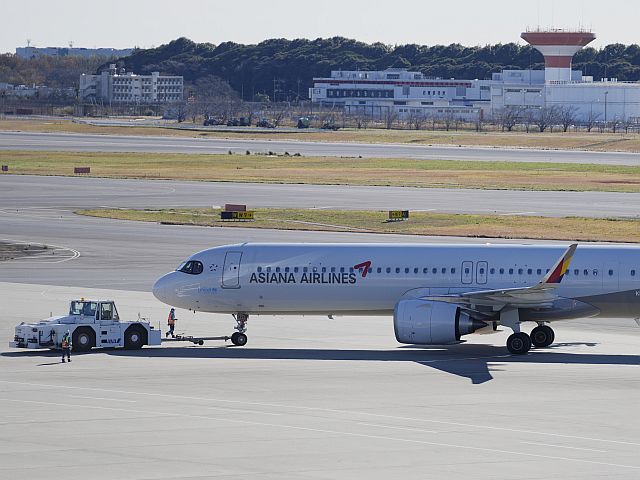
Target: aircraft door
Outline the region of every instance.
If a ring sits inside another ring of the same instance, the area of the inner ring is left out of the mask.
[[[240,265],[242,254],[242,252],[235,252],[231,251],[226,253],[222,277],[222,288],[240,288],[239,276],[240,272]]]
[[[463,261],[461,271],[461,279],[463,284],[472,284],[474,277],[473,266],[473,262],[469,261]]]
[[[484,261],[478,261],[476,267],[476,282],[479,284],[486,284],[487,282],[487,278],[488,262]]]

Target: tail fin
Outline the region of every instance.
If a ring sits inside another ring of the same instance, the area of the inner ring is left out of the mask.
[[[565,274],[569,267],[570,263],[578,245],[579,244],[571,244],[562,256],[556,263],[554,266],[540,282],[542,284],[557,284],[561,282]]]

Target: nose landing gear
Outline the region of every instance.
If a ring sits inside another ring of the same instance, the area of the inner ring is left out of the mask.
[[[248,339],[246,333],[246,322],[248,321],[249,315],[245,313],[239,313],[233,316],[238,324],[235,328],[237,331],[232,334],[230,338],[232,343],[237,346],[243,346],[247,343]]]

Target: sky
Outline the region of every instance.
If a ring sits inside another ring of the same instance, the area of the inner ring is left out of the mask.
[[[537,27],[572,28],[584,27],[593,30],[598,38],[592,45],[597,47],[611,43],[640,43],[640,0],[618,0],[610,3],[599,0],[526,0],[460,0],[450,1],[406,0],[400,1],[324,0],[109,0],[102,2],[88,2],[84,0],[29,0],[28,5],[14,0],[3,3],[0,33],[0,52],[15,52],[16,47],[26,45],[28,38],[33,46],[68,46],[71,41],[77,47],[147,48],[160,45],[182,36],[201,42],[220,43],[226,41],[242,43],[256,43],[269,38],[310,38],[342,36],[368,42],[381,42],[390,45],[412,43],[428,45],[458,43],[465,45],[481,45],[497,43],[520,42],[519,35],[524,29]]]

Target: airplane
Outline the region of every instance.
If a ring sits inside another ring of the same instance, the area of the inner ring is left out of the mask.
[[[161,301],[172,306],[196,311],[232,314],[237,324],[231,342],[242,347],[247,342],[246,325],[250,315],[370,315],[393,315],[395,337],[400,344],[443,345],[461,342],[461,337],[474,333],[493,333],[502,325],[514,331],[507,339],[506,348],[513,354],[526,354],[531,347],[544,348],[554,343],[555,333],[548,324],[555,321],[589,317],[630,318],[640,322],[640,247],[596,245],[515,245],[365,244],[243,243],[212,248],[193,254],[174,271],[159,278],[153,286],[153,294]],[[529,335],[520,328],[523,322],[536,325]]]

